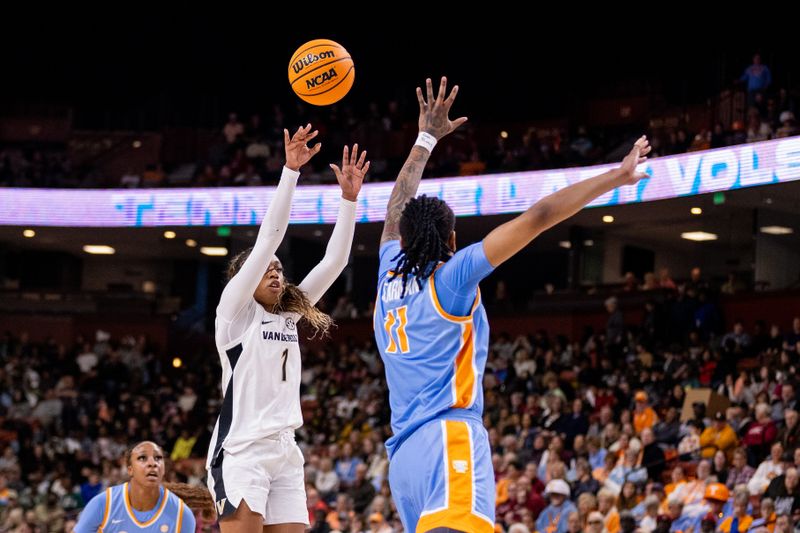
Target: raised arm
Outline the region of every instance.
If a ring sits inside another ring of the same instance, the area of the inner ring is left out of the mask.
[[[321,148],[320,142],[310,148],[305,144],[317,136],[318,131],[311,131],[311,124],[297,129],[297,132],[290,139],[288,130],[284,130],[286,161],[278,187],[265,215],[252,251],[240,269],[224,288],[217,309],[217,318],[231,322],[236,316],[253,298],[253,294],[263,276],[272,257],[281,243],[287,229],[293,196],[299,174],[300,167],[308,162]]]
[[[544,198],[510,221],[496,228],[483,239],[484,252],[490,263],[496,267],[510,258],[532,241],[539,234],[575,214],[596,198],[615,188],[625,185],[632,185],[649,175],[636,171],[636,166],[646,160],[646,155],[651,151],[647,138],[643,136],[635,142],[631,151],[625,158],[620,167],[562,189]]]
[[[341,273],[347,264],[349,258],[354,232],[357,198],[370,164],[366,159],[367,152],[363,151],[359,158],[358,149],[358,144],[354,144],[351,152],[346,145],[343,150],[342,164],[341,168],[334,164],[330,165],[335,174],[342,190],[339,210],[336,223],[322,260],[304,279],[298,287],[305,292],[312,305],[317,302]]]
[[[415,197],[424,169],[436,142],[467,121],[465,116],[452,121],[447,116],[458,92],[458,85],[454,86],[449,95],[445,98],[447,79],[442,76],[438,95],[434,100],[431,78],[426,79],[427,99],[423,97],[422,91],[418,86],[416,90],[420,111],[419,122],[419,136],[397,178],[388,203],[383,232],[380,243],[400,239],[399,222],[403,209],[408,200]]]

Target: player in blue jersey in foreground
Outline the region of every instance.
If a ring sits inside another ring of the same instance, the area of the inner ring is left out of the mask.
[[[127,468],[130,481],[123,484],[110,487],[90,500],[86,508],[82,511],[73,533],[109,533],[122,532],[193,533],[195,529],[195,519],[191,510],[182,499],[167,487],[174,487],[203,503],[203,507],[210,510],[213,503],[207,490],[182,484],[163,484],[164,471],[164,452],[156,443],[145,441],[134,446],[126,455]]]
[[[578,212],[594,199],[618,187],[634,184],[647,175],[636,170],[651,150],[645,137],[638,139],[620,167],[562,189],[531,206],[523,214],[491,231],[483,240],[456,252],[454,213],[444,201],[434,197],[415,197],[422,174],[435,143],[468,120],[464,117],[451,121],[448,116],[458,91],[458,85],[446,96],[447,84],[443,76],[435,99],[430,78],[426,83],[426,96],[418,87],[417,94],[420,110],[418,139],[399,174],[389,200],[380,249],[378,291],[374,319],[375,338],[385,366],[391,406],[393,435],[386,444],[390,457],[389,478],[392,494],[407,532],[440,532],[489,533],[494,531],[495,489],[488,435],[482,424],[483,400],[482,381],[488,350],[489,326],[478,288],[479,282],[544,231]]]

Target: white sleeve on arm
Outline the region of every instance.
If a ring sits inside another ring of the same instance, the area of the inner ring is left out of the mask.
[[[284,167],[278,187],[261,225],[253,250],[238,272],[227,284],[222,293],[217,310],[217,319],[231,323],[239,312],[252,300],[254,292],[262,278],[272,257],[283,239],[287,228],[291,209],[291,204],[299,173]]]
[[[347,264],[349,258],[354,232],[356,209],[356,202],[352,202],[342,198],[340,204],[337,220],[326,250],[325,255],[321,261],[305,278],[298,287],[305,292],[312,305],[317,302],[342,272]]]

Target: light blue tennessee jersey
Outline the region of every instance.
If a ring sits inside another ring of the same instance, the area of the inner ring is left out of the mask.
[[[105,533],[140,532],[165,533],[189,533],[195,531],[195,520],[191,511],[177,495],[162,487],[159,499],[153,509],[143,512],[138,511],[131,507],[128,482],[107,489],[93,498],[82,512],[74,529],[75,533],[101,532]]]
[[[419,285],[414,277],[409,276],[404,295],[401,276],[393,277],[393,259],[400,251],[399,241],[390,241],[381,247],[377,297],[374,318],[375,337],[385,368],[390,397],[393,435],[386,444],[390,457],[407,437],[422,424],[437,418],[465,418],[481,421],[483,407],[482,381],[488,352],[489,326],[478,288],[479,281],[492,272],[492,268],[483,251],[482,242],[459,251],[445,263],[440,264],[433,275]]]

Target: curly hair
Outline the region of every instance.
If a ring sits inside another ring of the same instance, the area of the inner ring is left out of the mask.
[[[310,302],[305,292],[295,285],[288,282],[285,282],[277,304],[270,311],[276,314],[283,312],[300,314],[314,330],[312,338],[318,336],[327,336],[330,329],[334,324],[333,319]],[[252,246],[233,257],[227,267],[227,277],[228,281],[236,275],[252,251]]]

